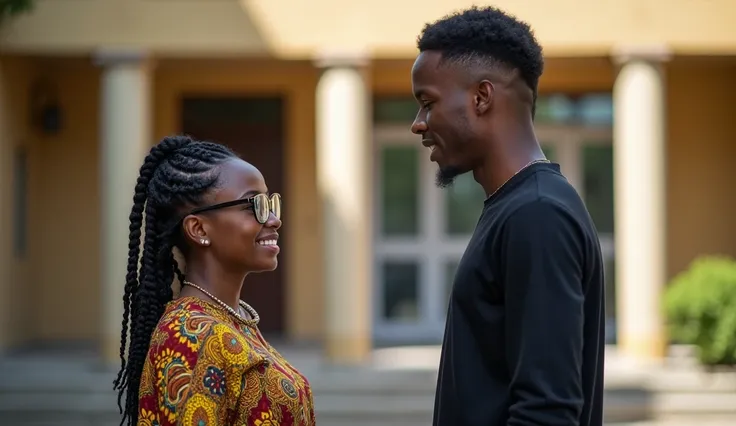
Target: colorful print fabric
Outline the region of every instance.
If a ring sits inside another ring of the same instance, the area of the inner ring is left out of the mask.
[[[250,426],[312,426],[316,424],[311,389],[307,380],[266,342],[256,327],[249,327],[238,322],[217,306],[196,298],[189,297],[175,300],[169,303],[152,336],[150,349],[143,370],[139,395],[139,415],[138,426],[223,426],[227,425]]]

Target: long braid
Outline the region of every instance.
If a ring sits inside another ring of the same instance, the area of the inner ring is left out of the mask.
[[[205,193],[218,183],[218,166],[229,159],[236,158],[235,154],[224,146],[212,143],[195,141],[185,136],[167,137],[151,149],[142,166],[135,190],[130,218],[129,256],[123,300],[124,308],[121,336],[121,368],[114,382],[114,389],[118,390],[118,403],[122,416],[121,425],[135,425],[138,420],[138,394],[143,367],[149,350],[151,336],[168,303],[173,297],[172,284],[175,276],[182,282],[184,275],[173,257],[173,248],[180,242],[180,229],[175,227],[185,210],[201,205]],[[142,227],[145,226],[142,254],[140,248]],[[125,355],[126,347],[128,351],[127,361]]]
[[[125,349],[127,345],[128,325],[128,319],[131,315],[130,308],[130,301],[135,295],[137,289],[138,273],[138,262],[140,255],[141,228],[142,228],[144,208],[147,196],[146,191],[156,165],[155,158],[149,155],[140,170],[140,174],[136,184],[132,210],[129,219],[130,223],[129,228],[130,233],[129,242],[129,254],[124,297],[124,312],[122,324],[120,358],[121,360],[121,369],[114,383],[114,389],[120,389],[125,386],[127,379],[123,374],[125,370]],[[121,404],[120,398],[121,394],[118,399],[118,406]]]

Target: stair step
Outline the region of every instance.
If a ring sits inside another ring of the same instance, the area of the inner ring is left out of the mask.
[[[722,424],[736,425],[736,371],[708,373],[693,363],[686,349],[666,365],[642,369],[623,363],[610,365],[606,374],[605,414],[606,424],[629,422],[625,426],[666,426],[673,421],[684,425],[710,426],[709,419],[729,418],[731,422]],[[117,393],[111,389],[116,372],[95,362],[70,362],[66,368],[59,368],[59,359],[43,361],[26,359],[5,361],[0,366],[0,423],[21,426],[119,426],[120,418],[117,409]],[[321,426],[376,426],[380,425],[415,426],[430,424],[433,410],[437,371],[431,368],[404,369],[344,368],[314,364],[300,370],[310,379],[315,397],[316,415]],[[668,423],[634,423],[648,418],[665,419]]]

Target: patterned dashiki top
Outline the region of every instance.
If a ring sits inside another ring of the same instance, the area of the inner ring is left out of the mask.
[[[257,327],[243,325],[218,306],[194,297],[175,299],[167,305],[164,313],[153,333],[147,358],[144,365],[139,392],[139,415],[138,426],[223,426],[227,425],[248,426],[311,426],[316,425],[311,388],[307,380],[264,340]]]

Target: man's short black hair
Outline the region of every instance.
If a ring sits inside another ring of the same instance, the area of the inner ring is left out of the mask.
[[[521,77],[532,90],[536,102],[538,82],[543,71],[544,63],[542,49],[535,38],[532,30],[529,25],[494,7],[472,8],[446,16],[435,22],[426,24],[418,39],[418,47],[420,51],[439,51],[442,55],[442,60],[459,63],[470,63],[478,61],[480,65],[491,67],[500,65],[517,69]]]

